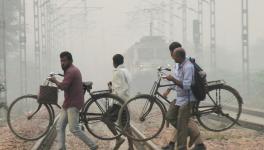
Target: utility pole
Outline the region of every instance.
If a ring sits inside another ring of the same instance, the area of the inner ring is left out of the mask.
[[[216,66],[216,27],[215,12],[215,0],[210,0],[210,51],[211,49],[210,58],[211,65],[214,69]]]
[[[165,37],[166,35],[166,30],[164,22],[160,21],[163,20],[165,17],[165,9],[166,5],[165,2],[162,2],[161,5],[161,7],[159,11],[158,10],[159,16],[158,20],[160,20],[158,24],[158,28],[160,29],[160,33],[159,31],[160,35],[161,35]]]
[[[52,4],[49,2],[47,5],[47,27],[46,25],[47,30],[46,28],[47,34],[47,71],[51,71],[51,64],[52,58],[51,60],[52,54],[51,52],[53,47],[52,46],[52,39],[53,41],[52,34],[52,29],[51,20],[53,15],[52,12],[53,14],[52,9]]]
[[[183,43],[182,41],[183,45],[186,45],[187,39],[187,0],[182,0],[182,37]]]
[[[174,15],[173,17],[174,13],[173,14],[174,10],[174,0],[170,0],[169,3],[170,1],[169,5],[170,9],[169,15],[170,19],[169,17],[170,21],[168,22],[170,22],[169,27],[170,25],[169,29],[169,33],[170,31],[169,36],[169,40],[171,43],[174,39]]]
[[[2,4],[1,2],[2,8],[1,6],[2,12],[1,11],[2,15],[2,17],[1,15],[2,21],[2,38],[1,36],[2,40],[2,46],[0,52],[1,56],[0,54],[0,82],[1,82],[0,84],[3,83],[4,83],[5,87],[6,85],[6,70],[7,72],[6,67],[6,44],[5,46],[6,42],[6,22],[5,9],[6,11],[5,6],[5,0],[2,0]],[[2,95],[0,92],[0,101],[6,103],[7,103],[7,92],[4,92]],[[2,80],[1,78],[2,76]]]
[[[200,44],[199,42],[198,49],[199,53],[202,51],[203,47],[203,0],[198,0],[198,14],[199,28]]]
[[[40,82],[41,73],[40,68],[41,70],[40,59],[40,39],[39,18],[39,0],[34,0],[34,5],[33,3],[34,11],[34,33],[35,49],[35,61],[36,77],[36,84],[37,86]]]
[[[41,31],[40,33],[41,37],[40,41],[41,45],[40,54],[40,69],[41,67],[40,71],[41,75],[40,76],[42,79],[42,75],[46,73],[47,69],[47,61],[46,61],[47,59],[47,37],[46,32],[47,34],[46,26],[46,22],[47,20],[46,15],[47,15],[46,11],[48,0],[38,0],[40,1],[39,8],[40,14],[39,12],[40,16],[40,31]],[[44,62],[45,60],[46,62]]]
[[[242,64],[243,80],[245,84],[247,94],[249,93],[248,89],[249,89],[249,56],[249,38],[248,17],[248,0],[241,0],[242,6],[241,10],[242,12]]]
[[[26,27],[25,10],[25,0],[20,0],[19,11],[19,40],[20,58],[20,68],[21,86],[21,95],[23,95],[27,93],[27,62],[26,39]]]
[[[150,11],[150,36],[153,36],[153,13],[154,12]]]

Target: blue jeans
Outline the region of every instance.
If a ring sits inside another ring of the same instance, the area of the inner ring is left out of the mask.
[[[67,109],[62,109],[61,114],[60,112],[60,117],[57,124],[57,128],[58,146],[59,150],[64,150],[66,149],[65,142],[65,130],[68,123],[69,125],[69,129],[71,133],[72,133],[81,140],[93,150],[96,149],[96,144],[89,138],[87,136],[81,129],[79,125],[79,111],[78,109],[74,107],[71,107]]]

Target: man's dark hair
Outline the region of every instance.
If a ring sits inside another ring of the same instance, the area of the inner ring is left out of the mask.
[[[124,62],[124,58],[121,54],[117,54],[113,56],[113,60],[114,64],[118,65],[116,66],[123,64]]]
[[[184,49],[183,48],[179,48],[181,49],[177,49],[175,52],[175,55],[180,57],[184,59],[186,58],[186,54]]]
[[[62,52],[60,54],[60,58],[67,57],[68,60],[73,61],[73,59],[71,53],[67,51]]]
[[[171,52],[175,51],[173,50],[175,49],[183,46],[178,42],[172,42],[169,46],[170,53]]]

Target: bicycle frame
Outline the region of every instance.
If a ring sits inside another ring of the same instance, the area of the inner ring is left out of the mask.
[[[109,93],[110,93],[110,90],[105,90],[95,91],[91,92],[91,89],[87,88],[89,87],[83,86],[83,90],[84,90],[83,94],[85,95],[87,92],[89,95],[88,101],[87,99],[84,104],[84,105],[80,111],[80,122],[85,121],[85,118],[84,120],[86,113],[85,115],[85,110],[84,110],[90,101],[94,101],[92,100],[96,99],[96,95],[100,94]],[[104,109],[101,106],[96,100],[95,103],[97,106],[102,112],[103,113],[105,113]],[[89,113],[89,115],[99,115],[96,113]]]
[[[157,97],[161,97],[165,102],[167,102],[169,105],[170,101],[162,95],[159,91],[160,88],[167,87],[175,86],[175,84],[163,84],[163,85],[161,84],[162,78],[163,77],[161,77],[163,73],[160,71],[158,73],[158,78],[154,83],[152,88],[150,92],[150,95],[155,97],[156,98],[161,102],[161,100]]]
[[[156,101],[161,104],[161,105],[166,113],[167,111],[167,109],[165,105],[161,100],[162,99],[169,104],[170,104],[170,101],[162,95],[159,91],[160,88],[164,87],[168,87],[175,86],[175,84],[167,84],[161,85],[162,78],[162,74],[163,74],[161,71],[161,67],[158,72],[158,78],[154,83],[152,88],[150,92],[150,95],[153,96],[154,100],[155,101]],[[152,109],[153,103],[150,103],[150,106],[148,107],[147,108],[148,104],[149,103],[145,103],[144,108],[145,112],[144,110],[141,115],[140,120],[144,120],[145,117],[150,113]],[[170,70],[168,69],[163,69],[168,71]]]
[[[209,93],[209,89],[212,88],[216,87],[220,88],[221,86],[225,84],[225,81],[221,80],[217,80],[215,81],[211,81],[207,82],[207,87],[208,91],[207,91],[207,95],[211,101],[211,103],[212,101],[215,107],[216,107],[220,105],[221,105],[221,98],[220,91],[216,91],[216,98],[217,98],[215,101]],[[198,108],[207,108],[209,107],[210,108],[212,109],[208,109],[198,112],[201,114],[199,115],[204,114],[210,113],[215,110],[215,108],[211,108],[211,107],[213,106],[201,106]]]

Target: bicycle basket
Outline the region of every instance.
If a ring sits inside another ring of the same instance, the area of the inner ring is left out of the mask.
[[[57,104],[58,100],[58,91],[57,87],[44,85],[41,85],[39,90],[38,101],[39,103],[44,104]]]

